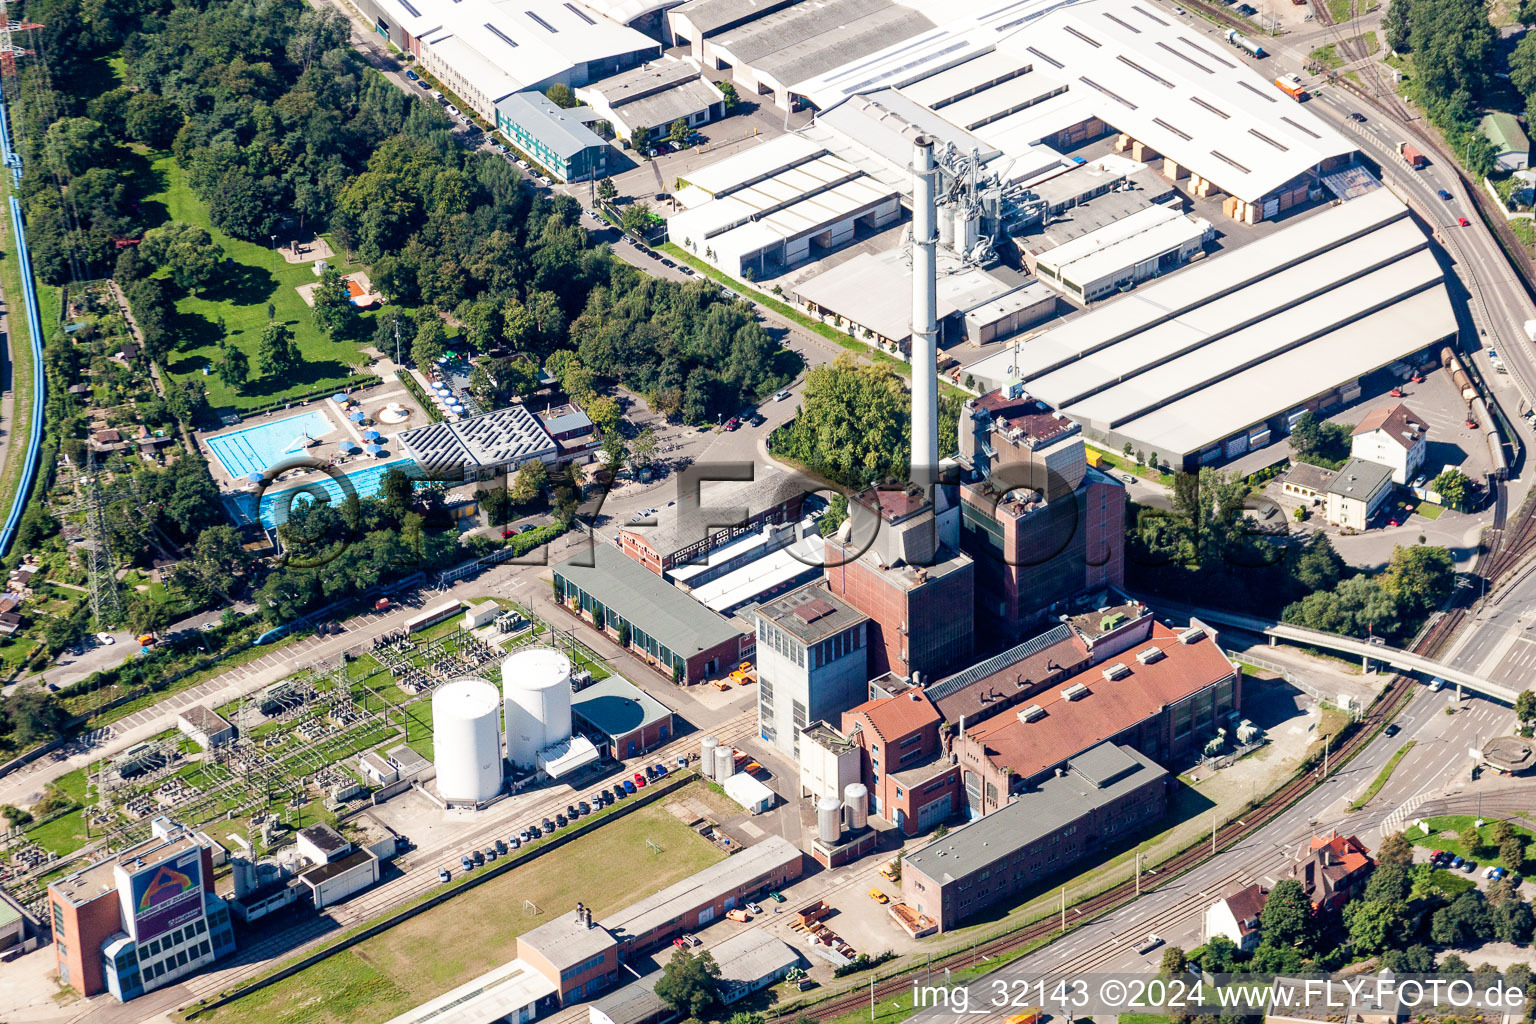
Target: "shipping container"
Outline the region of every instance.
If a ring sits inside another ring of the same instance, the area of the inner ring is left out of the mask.
[[[1272,436],[1271,430],[1267,427],[1263,427],[1251,431],[1248,438],[1249,448],[1256,449],[1266,446],[1270,443]]]
[[[1416,169],[1422,169],[1427,162],[1421,153],[1412,145],[1405,141],[1400,141],[1398,149],[1400,154],[1410,166]]]
[[[1086,449],[1086,460],[1088,465],[1095,468],[1100,468],[1103,463],[1103,457],[1102,453],[1095,449]]]

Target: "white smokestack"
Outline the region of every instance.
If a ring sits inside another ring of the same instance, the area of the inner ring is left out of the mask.
[[[912,384],[911,439],[911,480],[926,490],[936,482],[938,466],[938,428],[936,366],[937,354],[936,291],[936,175],[932,137],[920,134],[914,143],[913,248],[912,252],[913,298],[911,349]]]

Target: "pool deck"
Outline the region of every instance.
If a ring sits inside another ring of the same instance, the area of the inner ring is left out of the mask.
[[[344,409],[328,396],[244,419],[239,424],[214,431],[198,432],[195,437],[208,462],[211,474],[222,494],[254,493],[257,488],[243,475],[233,475],[207,443],[209,439],[234,434],[252,427],[318,411],[330,422],[330,429],[311,446],[288,457],[306,456],[348,472],[401,459],[404,455],[396,438],[400,432],[429,423],[429,418],[411,394],[397,381],[391,379],[373,387],[349,392],[350,404]],[[288,469],[267,484],[269,494],[319,480],[326,475],[319,468],[307,469]],[[376,430],[382,435],[385,454],[378,458],[364,453],[352,455],[343,454],[340,447],[343,441],[364,445],[362,434],[368,430]],[[378,413],[391,402],[398,402],[411,412],[401,423],[385,424],[376,419]],[[367,416],[367,425],[360,425],[350,420],[350,412],[360,408]]]

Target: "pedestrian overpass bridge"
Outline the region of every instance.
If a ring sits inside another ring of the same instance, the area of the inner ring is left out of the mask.
[[[1514,703],[1517,691],[1470,672],[1406,650],[1327,632],[1292,625],[1266,618],[1183,604],[1179,609],[1214,625],[1227,626],[1270,637],[1272,644],[1277,640],[1358,656],[1365,660],[1385,663],[1401,671],[1441,678],[1461,689],[1470,690],[1509,705]],[[1156,602],[1153,606],[1168,606],[1166,602]]]

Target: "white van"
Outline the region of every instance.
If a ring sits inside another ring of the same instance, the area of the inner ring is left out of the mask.
[[[461,111],[454,105],[450,103],[446,108],[449,114],[454,117],[461,117]]]
[[[430,94],[431,98],[441,103],[447,102],[446,101],[441,91],[433,90]]]

